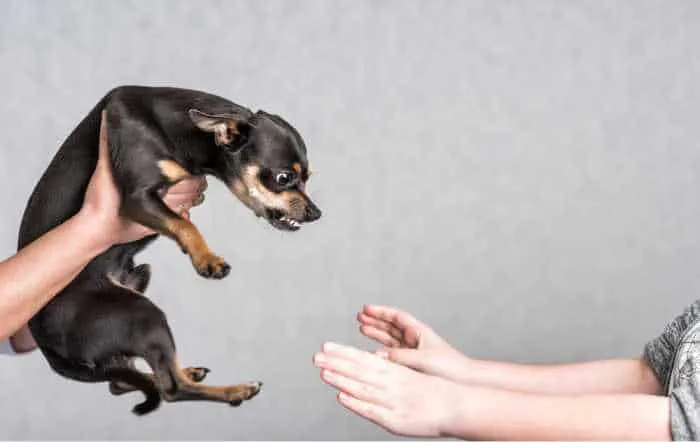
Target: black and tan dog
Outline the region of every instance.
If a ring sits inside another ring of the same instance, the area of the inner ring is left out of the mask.
[[[191,222],[172,211],[162,201],[160,192],[189,175],[211,175],[224,182],[245,205],[276,228],[291,231],[299,230],[300,224],[318,219],[322,214],[303,190],[309,175],[305,144],[296,130],[280,117],[262,111],[254,112],[218,96],[188,89],[124,86],[111,91],[101,100],[63,143],[33,191],[22,219],[18,248],[22,248],[79,211],[89,181],[97,163],[101,118],[105,116],[113,177],[121,195],[121,214],[175,240],[190,258],[197,272],[206,278],[224,278],[231,268],[224,260],[212,252],[199,231]],[[217,387],[200,384],[209,370],[203,367],[180,368],[173,337],[163,312],[142,294],[149,283],[150,271],[148,264],[135,265],[133,257],[158,236],[153,235],[138,241],[113,247],[93,260],[70,284],[32,318],[29,325],[37,344],[53,369],[64,377],[85,382],[108,382],[113,395],[140,389],[147,399],[133,409],[137,415],[155,410],[162,401],[205,400],[239,404],[257,394],[262,386],[259,382]],[[145,359],[153,374],[140,372],[133,366],[136,358]]]

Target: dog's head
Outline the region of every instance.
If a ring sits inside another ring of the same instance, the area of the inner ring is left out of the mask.
[[[313,222],[320,218],[321,211],[311,200],[304,189],[311,173],[306,154],[306,147],[300,135],[291,125],[278,116],[259,111],[251,116],[228,114],[211,115],[192,108],[188,113],[193,122],[200,130],[213,133],[215,142],[221,150],[223,165],[222,178],[237,197],[258,216],[263,217],[274,227],[281,230],[297,231],[303,223]]]

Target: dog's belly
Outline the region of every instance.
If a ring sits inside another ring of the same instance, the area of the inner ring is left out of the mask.
[[[39,312],[31,321],[32,332],[38,345],[43,348],[50,348],[54,353],[68,359],[95,363],[118,354],[130,354],[139,352],[142,338],[150,333],[170,333],[164,313],[146,297],[135,292],[128,288],[109,283],[105,286],[93,289],[69,288],[56,297]]]

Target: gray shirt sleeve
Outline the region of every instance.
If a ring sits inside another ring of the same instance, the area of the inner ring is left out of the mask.
[[[700,436],[700,299],[689,306],[677,317],[667,324],[661,334],[646,344],[644,350],[644,355],[646,360],[670,399],[670,409],[671,431],[674,440],[698,440]]]
[[[674,356],[678,348],[683,337],[689,329],[700,317],[700,299],[689,306],[678,316],[666,325],[663,331],[655,338],[646,344],[644,350],[644,355],[661,385],[665,388],[667,384],[674,360]]]

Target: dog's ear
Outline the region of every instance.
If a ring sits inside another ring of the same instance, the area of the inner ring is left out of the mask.
[[[190,109],[188,113],[193,123],[202,131],[215,133],[215,143],[220,146],[228,146],[232,145],[237,136],[241,134],[246,128],[247,122],[247,118],[241,115],[235,114],[221,114],[213,115],[202,112],[196,109]]]

